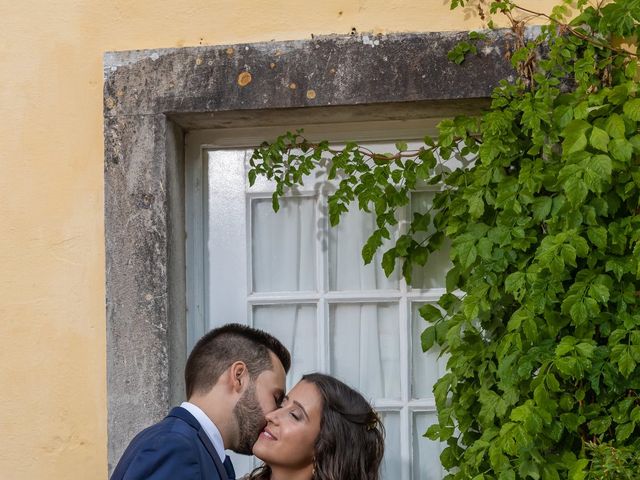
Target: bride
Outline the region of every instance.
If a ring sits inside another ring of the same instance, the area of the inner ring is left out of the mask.
[[[266,415],[267,424],[253,447],[253,454],[265,463],[243,479],[245,480],[378,480],[380,465],[384,450],[384,429],[376,413],[362,395],[342,382],[328,375],[313,373],[305,376],[288,394],[278,409]]]

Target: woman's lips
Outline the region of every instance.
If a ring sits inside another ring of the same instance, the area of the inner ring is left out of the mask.
[[[266,428],[260,433],[262,434],[260,435],[269,440],[277,440],[277,438]]]

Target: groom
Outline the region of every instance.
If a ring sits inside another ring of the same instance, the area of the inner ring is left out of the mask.
[[[242,454],[251,454],[253,444],[266,423],[264,415],[275,410],[284,394],[286,372],[290,366],[290,354],[278,340],[265,332],[237,324],[229,324],[211,331],[199,340],[189,356],[185,370],[186,394],[188,401],[173,409],[164,420],[144,430],[135,437],[125,451],[114,471],[110,480],[234,480],[235,476],[230,460],[225,453],[226,448]]]

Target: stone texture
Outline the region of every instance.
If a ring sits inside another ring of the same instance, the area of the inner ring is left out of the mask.
[[[305,41],[275,42],[229,46],[198,47],[178,49],[107,54],[105,58],[105,110],[107,115],[179,112],[197,112],[334,105],[481,98],[487,97],[499,79],[508,77],[511,73],[510,66],[504,55],[507,48],[507,33],[502,31],[490,34],[490,41],[480,45],[480,56],[471,56],[460,66],[447,60],[447,52],[468,35],[460,32],[396,35],[373,37],[326,37]]]
[[[149,425],[166,413],[168,406],[168,342],[167,221],[166,175],[164,139],[166,121],[163,115],[142,115],[105,119],[105,190],[107,299],[107,363],[109,442],[109,467],[113,468],[123,449],[125,440],[132,438],[142,426]]]
[[[104,113],[105,153],[105,197],[109,467],[111,471],[128,442],[138,431],[163,417],[172,403],[181,399],[181,371],[186,352],[185,327],[183,134],[188,129],[290,123],[312,119],[322,123],[342,120],[427,118],[480,110],[497,81],[512,74],[505,56],[508,44],[507,32],[490,33],[490,41],[460,67],[448,61],[445,54],[467,33],[435,33],[380,36],[326,37],[311,40],[147,51],[106,53],[105,57]]]

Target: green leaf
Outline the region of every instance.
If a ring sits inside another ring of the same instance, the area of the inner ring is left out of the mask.
[[[561,357],[563,358],[555,359],[554,363],[559,372],[563,374],[566,377],[575,377],[577,374],[577,362],[575,358],[571,357]]]
[[[436,441],[440,440],[440,425],[436,424],[430,425],[424,435],[424,436],[434,441]]]
[[[593,298],[600,303],[606,303],[609,299],[610,294],[609,290],[605,285],[592,283],[589,288],[589,295]]]
[[[395,268],[397,255],[395,247],[386,251],[383,255],[381,263],[386,276],[389,277],[392,273]],[[366,252],[371,256],[367,258],[370,258],[368,263],[366,257],[365,259],[365,264],[369,263],[371,261],[373,254]],[[365,254],[363,249],[363,259]]]
[[[621,281],[622,277],[627,271],[627,266],[625,262],[620,259],[612,258],[606,262],[605,267],[605,271],[614,273],[618,281]]]
[[[570,309],[570,314],[576,325],[580,325],[586,322],[588,315],[586,306],[584,301],[577,301]]]
[[[255,169],[251,169],[248,173],[248,177],[250,186],[252,186],[255,184],[256,176],[256,171]]]
[[[468,199],[469,209],[469,213],[473,219],[477,219],[481,217],[484,212],[485,205],[480,193],[472,196]]]
[[[600,192],[602,183],[607,183],[611,181],[612,164],[611,159],[606,155],[595,155],[586,161],[586,166],[584,174],[584,182],[589,189],[596,192]]]
[[[625,138],[625,125],[623,119],[619,115],[614,113],[607,120],[605,126],[606,131],[609,135],[611,137],[615,139]]]
[[[588,143],[586,136],[583,132],[572,134],[565,138],[562,145],[564,154],[568,155],[584,150]]]
[[[479,239],[477,245],[477,249],[478,255],[482,258],[486,260],[491,260],[492,256],[493,243],[489,238],[484,237],[484,238]]]
[[[598,435],[603,433],[610,427],[612,420],[608,415],[604,417],[600,417],[590,421],[588,425],[590,433],[594,435]]]
[[[593,227],[588,227],[587,232],[587,236],[592,243],[598,248],[602,249],[606,248],[607,242],[607,231],[604,227],[598,226],[591,226]]]
[[[553,373],[548,373],[546,377],[545,378],[546,383],[550,391],[555,392],[559,392],[560,390],[560,385],[556,377]]]
[[[582,120],[574,120],[567,125],[567,126],[563,131],[564,140],[562,145],[563,149],[563,155],[567,156],[574,153],[584,150],[588,143],[586,135],[586,131],[592,126],[590,124]]]
[[[579,103],[574,107],[574,117],[576,120],[585,119],[588,117],[589,110],[588,109],[589,105],[588,102],[584,101]]]
[[[589,142],[595,148],[604,152],[608,152],[608,146],[610,138],[608,134],[603,130],[599,128],[594,126],[591,134]]]
[[[438,320],[442,318],[442,312],[438,308],[431,304],[424,304],[419,308],[419,312],[422,318],[429,323],[433,323]]]
[[[562,105],[555,109],[553,113],[553,117],[558,126],[558,128],[562,129],[566,127],[573,118],[573,108],[569,105]]]
[[[477,257],[477,250],[475,244],[472,242],[466,242],[459,245],[455,248],[456,255],[460,262],[461,266],[465,269],[469,268],[476,261]]]
[[[512,315],[507,325],[508,331],[514,331],[520,329],[522,324],[527,320],[532,318],[531,312],[525,307],[521,307],[515,311]]]
[[[623,442],[629,438],[635,429],[635,425],[632,421],[624,424],[618,425],[616,429],[616,440],[619,442]]]
[[[589,464],[589,460],[585,459],[579,459],[571,466],[568,472],[568,480],[584,480],[586,477],[588,472],[585,470]]]
[[[505,291],[511,293],[515,293],[519,291],[524,287],[525,283],[525,272],[514,272],[507,277],[505,281]]]
[[[576,432],[579,426],[583,423],[578,415],[574,413],[564,413],[560,415],[560,420],[567,430],[572,432]]]
[[[632,120],[636,121],[640,121],[640,98],[635,98],[630,100],[629,100],[624,104],[623,108],[624,114]]]
[[[536,321],[532,316],[524,319],[523,324],[523,330],[527,339],[532,342],[536,341],[538,334],[538,330],[537,326]]]
[[[588,193],[587,187],[584,181],[580,177],[576,176],[570,176],[565,182],[563,186],[566,196],[572,206],[575,207],[583,203]]]
[[[529,405],[525,404],[517,407],[513,409],[510,415],[510,419],[517,422],[523,422],[527,420],[531,415],[531,410]]]
[[[510,468],[506,469],[508,470],[502,470],[499,475],[498,480],[514,480],[516,479],[516,475],[514,471]]]
[[[278,192],[274,192],[272,195],[272,210],[273,208],[274,212],[278,212],[280,207],[279,201],[279,197]]]
[[[635,369],[637,364],[632,355],[629,348],[626,348],[621,354],[618,362],[619,370],[625,378],[628,378]]]
[[[421,340],[422,352],[426,352],[432,348],[435,343],[436,339],[436,326],[429,326],[422,332],[421,336]]]
[[[630,142],[623,138],[612,140],[609,145],[609,151],[612,157],[618,161],[626,163],[630,161],[632,157],[633,153],[633,146]]]
[[[634,407],[630,415],[630,417],[631,421],[635,423],[636,425],[640,425],[640,406],[635,406],[637,407]]]
[[[540,475],[539,468],[537,464],[530,460],[524,460],[520,465],[518,470],[519,474],[523,479],[528,477],[532,478],[536,480],[540,479]]]
[[[552,204],[552,198],[547,196],[544,196],[535,198],[532,207],[534,221],[535,220],[539,222],[547,218],[551,210]]]
[[[458,288],[458,284],[460,277],[460,273],[458,267],[453,267],[447,272],[446,277],[446,288],[448,292],[452,292]]]

